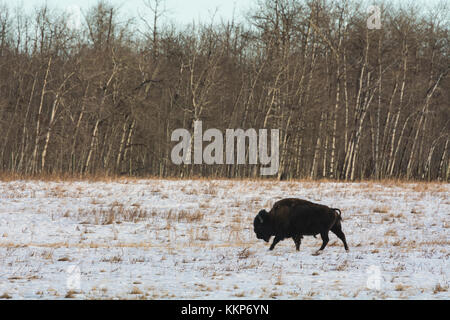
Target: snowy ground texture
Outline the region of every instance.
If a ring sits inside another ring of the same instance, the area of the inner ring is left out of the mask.
[[[357,183],[208,180],[128,180],[77,182],[9,181],[0,183],[0,298],[10,299],[276,299],[449,299],[450,185],[443,183]],[[321,238],[305,237],[298,253],[291,238],[280,242],[274,251],[268,252],[268,244],[256,238],[253,232],[253,219],[261,208],[269,209],[275,201],[285,197],[297,197],[342,209],[343,227],[351,251],[347,254],[338,238],[330,232],[330,243],[320,256],[311,255],[320,247]]]

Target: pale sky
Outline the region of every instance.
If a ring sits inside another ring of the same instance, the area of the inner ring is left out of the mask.
[[[174,21],[181,24],[186,24],[194,21],[211,22],[211,16],[217,11],[214,21],[219,23],[221,18],[225,20],[230,20],[234,15],[239,21],[242,17],[242,12],[247,10],[254,1],[237,0],[165,0],[163,5],[166,7],[165,21]],[[40,6],[46,3],[52,8],[58,8],[62,10],[69,10],[73,12],[79,9],[84,11],[88,8],[94,6],[98,1],[94,0],[22,0],[23,6],[27,11],[31,10],[35,7]],[[119,7],[121,14],[130,17],[139,17],[139,14],[151,13],[145,6],[143,0],[110,0],[106,2]]]
[[[167,22],[172,21],[180,25],[201,21],[204,22],[211,22],[211,16],[217,11],[213,22],[220,22],[222,19],[229,20],[234,16],[236,21],[242,21],[245,13],[249,12],[249,8],[254,8],[257,0],[164,0],[164,5],[166,9],[166,13],[164,18],[160,22]],[[15,6],[22,2],[24,10],[29,11],[46,3],[52,8],[57,8],[71,13],[74,18],[78,17],[82,19],[80,12],[95,5],[99,1],[95,0],[20,0],[13,4],[9,1],[6,1],[11,6]],[[151,12],[144,6],[144,0],[107,0],[107,2],[119,7],[122,15],[129,18],[138,18],[140,14],[147,14],[151,18]],[[405,4],[411,2],[420,4],[420,6],[436,4],[441,1],[449,1],[447,0],[393,0],[392,2]],[[370,4],[379,2],[376,0],[361,0]],[[0,3],[5,1],[6,0],[0,0]]]

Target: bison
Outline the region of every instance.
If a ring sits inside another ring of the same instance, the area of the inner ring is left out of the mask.
[[[331,230],[343,243],[346,251],[349,251],[346,239],[341,227],[341,210],[334,208],[330,208],[327,206],[310,202],[305,200],[293,198],[287,198],[276,202],[270,211],[262,210],[257,215],[254,220],[254,231],[258,239],[262,239],[268,243],[272,235],[275,236],[269,250],[273,250],[276,244],[286,238],[293,238],[297,252],[300,248],[301,240],[304,236],[315,236],[320,233],[323,242],[317,254],[321,252],[326,246],[329,240],[328,233]]]

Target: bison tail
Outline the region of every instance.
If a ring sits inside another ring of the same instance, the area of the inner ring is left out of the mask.
[[[332,210],[334,210],[338,215],[338,219],[342,221],[341,210],[337,208],[333,208]]]

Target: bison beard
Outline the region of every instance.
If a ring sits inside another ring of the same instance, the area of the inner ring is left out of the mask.
[[[345,250],[349,250],[347,245],[345,236],[342,231],[341,222],[341,210],[299,199],[290,198],[279,201],[275,203],[270,211],[262,210],[257,215],[254,220],[254,231],[258,239],[262,239],[268,243],[272,235],[275,237],[270,247],[272,251],[278,242],[286,238],[293,238],[297,252],[300,248],[301,240],[305,235],[314,236],[320,234],[323,242],[318,252],[322,251],[326,246],[329,240],[328,233],[331,230],[344,243]]]

